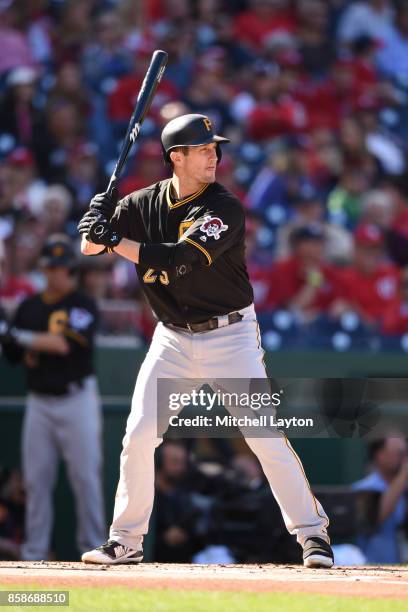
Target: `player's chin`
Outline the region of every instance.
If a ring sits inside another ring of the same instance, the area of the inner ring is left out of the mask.
[[[204,173],[205,179],[204,177],[204,182],[209,183],[215,182],[216,178],[216,169],[209,169]]]

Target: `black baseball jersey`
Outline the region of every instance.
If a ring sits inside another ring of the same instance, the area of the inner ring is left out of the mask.
[[[183,199],[175,200],[171,193],[171,178],[144,189],[131,193],[119,202],[111,221],[113,227],[119,235],[141,243],[139,262],[136,268],[142,287],[157,318],[165,323],[181,324],[202,322],[216,315],[223,315],[247,306],[253,302],[253,292],[248,277],[245,261],[245,216],[242,204],[235,196],[219,183],[206,184],[197,192]]]
[[[97,307],[94,300],[75,290],[52,302],[46,293],[35,295],[23,301],[17,310],[11,325],[19,329],[39,332],[62,333],[68,342],[70,347],[69,353],[63,356],[42,352],[38,352],[23,348],[14,344],[5,348],[6,357],[14,361],[24,358],[26,366],[28,389],[37,393],[61,395],[69,392],[71,383],[78,383],[85,377],[93,373],[93,365],[92,360],[94,335],[98,317]]]

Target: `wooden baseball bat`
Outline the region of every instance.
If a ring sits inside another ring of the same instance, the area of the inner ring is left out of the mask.
[[[138,137],[144,119],[148,112],[157,88],[163,75],[167,63],[168,57],[167,53],[161,49],[154,52],[136,101],[134,110],[130,120],[124,141],[107,189],[107,194],[112,195],[127,159],[132,146]]]

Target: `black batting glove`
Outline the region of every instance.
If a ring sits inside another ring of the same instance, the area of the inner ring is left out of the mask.
[[[123,238],[117,234],[110,225],[109,220],[102,218],[93,223],[89,228],[88,237],[89,241],[95,244],[99,244],[112,249],[118,245]]]
[[[92,199],[90,203],[90,209],[102,215],[108,219],[110,219],[113,214],[116,207],[117,201],[117,191],[116,188],[111,196],[106,192],[95,195]]]
[[[83,216],[79,222],[77,226],[78,232],[81,234],[88,235],[90,227],[94,223],[98,220],[105,219],[103,216],[92,210],[88,210]]]

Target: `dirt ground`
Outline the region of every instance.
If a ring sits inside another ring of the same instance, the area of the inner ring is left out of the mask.
[[[143,563],[139,565],[103,566],[86,565],[82,563],[62,562],[14,562],[2,561],[0,565],[0,585],[33,583],[52,588],[63,587],[108,587],[114,585],[140,589],[185,589],[222,591],[310,593],[329,595],[392,598],[408,598],[408,567],[373,567],[341,567],[328,570],[312,570],[297,566],[287,566],[266,564],[262,565],[190,565]]]

